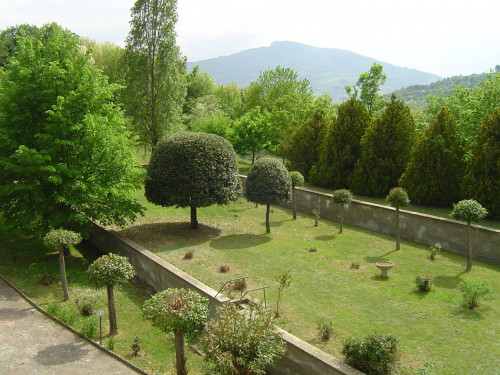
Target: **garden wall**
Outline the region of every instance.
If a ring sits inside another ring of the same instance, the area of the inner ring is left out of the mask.
[[[452,220],[424,214],[400,210],[400,218],[401,238],[429,246],[439,242],[444,250],[466,256],[466,224]],[[344,217],[344,223],[349,224],[392,236],[395,234],[395,208],[356,200],[349,205],[345,206]],[[472,225],[471,232],[472,249],[474,258],[495,264],[500,265],[500,230],[492,229],[477,225]],[[314,208],[320,208],[320,217],[339,221],[341,206],[331,202],[332,195],[303,188],[296,188],[296,206],[298,211],[311,214]],[[286,202],[282,206],[290,208],[292,202]],[[246,176],[240,176],[244,184]]]
[[[113,252],[130,258],[139,278],[157,291],[173,287],[190,289],[198,292],[209,299],[215,297],[217,292],[130,240],[113,231],[108,231],[95,224],[88,240],[105,253]],[[281,333],[287,347],[286,354],[269,369],[269,373],[276,375],[290,375],[294,374],[301,375],[362,375],[362,373],[356,370],[283,330],[277,328]],[[226,297],[219,295],[211,305],[211,316],[214,316],[216,307],[229,301]]]

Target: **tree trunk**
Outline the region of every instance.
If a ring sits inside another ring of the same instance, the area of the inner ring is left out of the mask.
[[[396,207],[396,250],[400,250],[400,231],[399,214],[399,207]]]
[[[254,164],[255,158],[255,151],[253,151],[252,154],[252,166]]]
[[[344,210],[344,206],[342,203],[341,207],[340,216],[340,226],[339,233],[342,233],[343,227],[343,222]]]
[[[266,213],[266,233],[270,233],[270,225],[269,218],[270,208],[270,204],[267,204]]]
[[[65,266],[64,253],[64,248],[63,244],[59,244],[59,265],[61,277],[61,279],[64,295],[64,301],[65,301],[69,300],[69,296],[67,283],[66,276]]]
[[[186,362],[184,351],[184,337],[182,332],[180,331],[176,331],[175,333],[174,331],[175,339],[176,362],[177,375],[187,375]]]
[[[64,256],[70,256],[70,250],[69,246],[63,246],[64,250]]]
[[[293,214],[293,220],[296,220],[296,202],[295,191],[295,187],[293,187],[292,190],[292,198]]]
[[[467,223],[467,262],[466,271],[470,271],[472,268],[472,257],[471,238],[471,224],[469,220]]]
[[[191,207],[191,229],[198,229],[197,211],[197,208],[195,207]]]
[[[116,313],[114,301],[114,294],[113,285],[107,285],[108,307],[109,316],[110,330],[110,335],[117,335],[118,333],[117,322],[116,317]]]

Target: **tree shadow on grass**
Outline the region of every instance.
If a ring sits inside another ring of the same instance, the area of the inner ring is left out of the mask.
[[[433,278],[433,282],[435,286],[440,287],[451,289],[456,289],[458,285],[461,280],[460,277],[463,273],[456,275],[439,275]]]
[[[367,256],[364,258],[367,262],[371,263],[375,263],[381,261],[388,261],[388,259],[385,259],[388,255],[395,252],[399,251],[401,250],[393,250],[389,251],[384,254],[383,254],[376,256]]]
[[[415,288],[410,292],[408,293],[415,296],[420,299],[423,299],[427,297],[431,291],[425,292],[426,291],[422,291],[417,288]]]
[[[450,312],[452,314],[463,319],[477,321],[483,320],[484,319],[483,314],[484,313],[491,310],[491,307],[483,306],[482,306],[478,309],[469,309],[462,306],[458,306]]]
[[[317,236],[316,235],[315,240],[323,241],[327,241],[334,240],[336,239],[336,234],[333,234],[329,235],[325,235]]]
[[[271,240],[271,238],[265,235],[249,234],[239,234],[237,235],[230,235],[221,237],[215,239],[210,242],[210,246],[214,248],[223,250],[240,249],[258,246],[263,244]]]

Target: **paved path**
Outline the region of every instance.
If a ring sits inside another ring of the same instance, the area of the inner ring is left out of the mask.
[[[96,348],[84,340],[53,321],[35,309],[16,292],[0,279],[0,374],[4,375],[33,374],[120,374],[138,374],[122,363]]]

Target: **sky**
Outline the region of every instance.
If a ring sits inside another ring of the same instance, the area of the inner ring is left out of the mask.
[[[247,49],[268,46],[274,41],[294,41],[319,47],[344,49],[391,64],[420,70],[444,77],[486,72],[500,64],[500,23],[497,19],[500,9],[500,0],[490,0],[288,0],[178,0],[177,42],[189,62],[233,54]],[[0,0],[0,29],[18,24],[27,23],[39,26],[49,22],[56,22],[79,35],[89,37],[99,42],[108,41],[123,45],[129,30],[130,10],[135,0]]]

